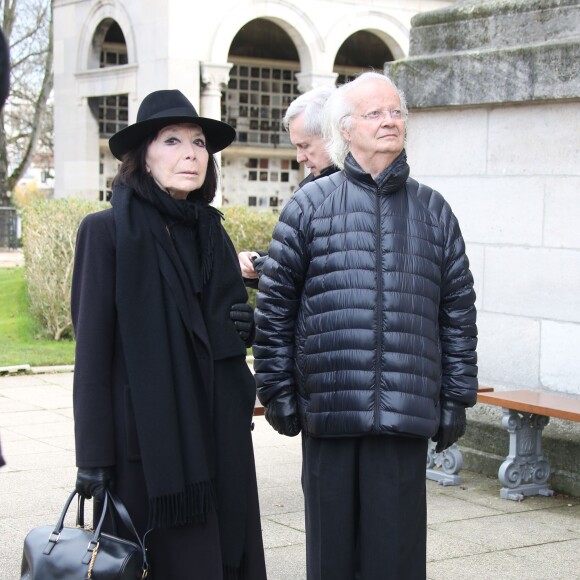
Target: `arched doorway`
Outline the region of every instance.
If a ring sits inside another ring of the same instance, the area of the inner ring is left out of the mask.
[[[339,49],[336,56],[334,64],[334,72],[338,73],[337,84],[341,85],[355,77],[362,72],[370,70],[374,70],[382,73],[384,63],[389,62],[394,60],[393,54],[384,42],[375,34],[371,31],[366,30],[362,30],[353,34],[346,39]]]
[[[89,107],[98,124],[99,142],[99,200],[110,200],[113,179],[117,172],[119,162],[111,155],[108,145],[108,140],[113,134],[127,126],[129,110],[127,94],[116,94],[89,98]],[[98,25],[93,36],[89,61],[89,68],[105,68],[121,66],[128,64],[128,52],[125,37],[118,23],[110,18],[106,18]]]
[[[283,129],[282,120],[287,107],[299,94],[295,73],[300,71],[298,52],[289,35],[277,23],[261,18],[250,21],[242,27],[233,39],[228,56],[228,62],[233,63],[228,86],[222,97],[222,119],[236,127],[237,137],[233,145],[222,153],[222,189],[224,204],[247,205],[264,209],[276,209],[284,204],[295,189],[302,176],[302,171],[295,159],[295,153],[290,143],[288,133]]]

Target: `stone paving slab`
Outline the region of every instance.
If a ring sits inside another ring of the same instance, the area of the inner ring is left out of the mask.
[[[15,267],[24,265],[24,258],[23,251],[20,249],[8,250],[0,247],[0,267],[5,268]]]
[[[497,479],[463,471],[461,486],[445,487],[427,480],[428,508],[428,544],[427,567],[429,580],[495,579],[510,580],[580,579],[580,499],[560,496],[527,498],[522,503],[499,499],[500,484]],[[0,377],[0,434],[4,455],[8,465],[0,469],[0,580],[18,580],[23,539],[27,531],[35,526],[55,523],[69,492],[74,486],[75,474],[72,408],[72,372],[52,374],[33,374]],[[266,557],[269,580],[306,580],[303,500],[300,481],[301,461],[301,437],[286,438],[273,431],[262,417],[256,417],[253,435]]]

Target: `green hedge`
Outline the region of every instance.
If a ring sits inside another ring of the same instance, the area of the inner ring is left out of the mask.
[[[56,340],[72,337],[72,322],[70,316],[70,293],[76,234],[80,222],[87,214],[110,207],[108,203],[68,199],[33,202],[23,210],[22,221],[27,289],[33,316],[38,320],[47,336]],[[278,218],[277,214],[267,211],[259,211],[244,207],[226,206],[221,209],[225,218],[224,224],[238,252],[244,250],[267,250],[271,235]],[[256,291],[249,290],[250,300],[253,306]]]
[[[22,225],[26,280],[31,312],[38,321],[47,336],[57,340],[64,338],[71,338],[73,333],[70,312],[70,294],[76,234],[80,221],[88,214],[107,207],[105,203],[76,200],[38,200],[27,206],[22,212]]]

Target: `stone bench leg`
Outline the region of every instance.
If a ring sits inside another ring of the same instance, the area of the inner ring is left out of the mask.
[[[427,461],[426,478],[437,482],[444,486],[457,485],[461,484],[461,478],[458,474],[462,467],[463,463],[463,457],[460,449],[455,443],[447,449],[440,453],[435,452],[436,443],[430,440],[427,455]]]
[[[526,496],[538,495],[553,496],[553,492],[547,485],[551,470],[550,463],[542,454],[541,441],[543,428],[549,423],[549,417],[503,408],[502,426],[509,432],[509,453],[499,469],[498,476],[501,483],[505,486],[500,491],[500,498],[520,501]]]

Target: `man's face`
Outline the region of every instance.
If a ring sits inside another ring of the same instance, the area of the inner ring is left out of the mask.
[[[349,120],[351,125],[341,131],[350,143],[350,151],[360,165],[374,177],[383,170],[400,154],[404,147],[405,131],[405,121],[402,115],[400,98],[395,88],[379,80],[369,80],[354,88],[348,95],[349,101],[354,104],[354,111]]]
[[[296,147],[296,156],[297,162],[306,164],[305,165],[315,177],[319,176],[321,171],[332,164],[332,163],[325,149],[325,143],[321,137],[309,135],[304,128],[304,113],[302,113],[290,121],[288,126],[291,143]]]

